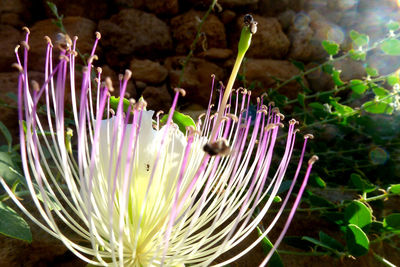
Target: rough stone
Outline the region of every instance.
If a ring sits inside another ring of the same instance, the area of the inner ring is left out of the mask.
[[[192,58],[186,66],[182,81],[180,87],[185,89],[187,94],[184,99],[189,102],[199,104],[205,107],[208,105],[210,95],[211,83],[211,76],[213,73],[216,77],[216,81],[223,80],[224,78],[224,70],[215,64],[199,58]],[[177,56],[168,58],[167,58],[165,65],[169,71],[169,77],[172,89],[178,85],[181,71],[181,63],[184,57]]]
[[[230,23],[235,19],[236,15],[237,14],[233,11],[228,9],[226,10],[224,10],[221,15],[221,20],[225,25]]]
[[[0,24],[4,24],[11,25],[16,27],[20,27],[31,20],[31,15],[29,11],[31,6],[30,1],[24,0],[2,0],[0,3]]]
[[[160,87],[157,87],[149,86],[145,88],[142,94],[143,97],[147,103],[147,108],[151,110],[156,110],[154,111],[162,110],[166,113],[167,113],[170,107],[172,102],[172,98],[168,91],[166,86],[164,85]]]
[[[216,48],[213,48],[209,49],[200,53],[199,56],[207,59],[214,60],[223,60],[229,58],[233,53],[234,52],[230,49]]]
[[[7,97],[7,93],[12,93],[17,95],[18,86],[18,74],[17,70],[12,72],[6,72],[0,73],[0,99],[9,105],[17,108],[17,103],[11,98]],[[0,106],[0,115],[1,113],[0,119],[7,127],[11,131],[12,135],[16,137],[18,132],[18,120],[17,113],[16,109],[9,107]]]
[[[190,49],[192,43],[195,38],[197,32],[197,28],[200,21],[204,14],[203,12],[191,10],[183,14],[175,17],[171,21],[171,28],[173,37],[177,44],[176,47],[176,52],[179,54],[183,54],[187,53]],[[203,24],[202,31],[204,35],[200,37],[200,38],[195,49],[195,52],[201,51],[204,44],[207,48],[226,48],[227,43],[226,40],[226,36],[224,24],[219,20],[217,16],[210,14],[207,19]]]
[[[132,71],[132,76],[135,80],[140,81],[147,83],[154,84],[158,84],[162,82],[167,78],[168,72],[166,68],[161,65],[160,64],[160,63],[149,60],[132,59],[131,64],[130,63],[130,68]]]
[[[259,1],[260,0],[219,0],[218,2],[222,7],[227,8],[234,8],[246,6],[256,6]]]
[[[329,31],[333,28],[332,24],[326,22],[319,13],[311,12],[311,16],[301,13],[296,14],[292,25],[289,29],[288,35],[292,43],[288,56],[289,58],[305,62],[314,61],[325,59],[328,55],[323,49],[321,44],[322,40],[330,39],[332,40],[335,38],[329,36]]]
[[[248,83],[251,84],[253,81],[257,84],[261,84],[261,88],[257,87],[252,92],[255,97],[259,96],[264,93],[266,88],[272,88],[276,86],[276,79],[284,81],[290,78],[295,75],[299,75],[299,71],[291,62],[284,60],[262,59],[248,59],[244,64],[244,68],[246,69],[245,76]],[[297,94],[300,92],[301,88],[297,82],[293,81],[284,86],[277,91],[291,99],[297,98]],[[307,81],[304,78],[303,81],[306,86],[308,85]]]
[[[284,57],[287,53],[289,49],[290,45],[289,40],[282,30],[282,28],[279,22],[276,18],[267,18],[256,15],[253,15],[254,19],[258,22],[258,29],[256,34],[252,38],[252,43],[246,55],[249,57],[258,58],[269,58],[280,59]],[[237,31],[239,34],[243,24],[243,19],[242,17],[237,20]]]
[[[145,0],[145,4],[148,9],[156,14],[165,14],[172,15],[178,13],[179,9],[179,5],[178,0]]]
[[[260,0],[259,5],[258,4],[260,14],[264,15],[265,16],[275,16],[282,12],[283,12],[289,9],[296,11],[299,11],[303,9],[305,0],[278,0],[280,1],[272,0]]]
[[[29,43],[30,48],[29,53],[29,65],[30,69],[41,71],[44,71],[45,58],[46,52],[46,41],[44,40],[44,36],[49,36],[52,40],[53,44],[55,45],[54,52],[58,52],[58,49],[56,48],[57,34],[60,33],[60,29],[52,23],[52,18],[36,22],[30,30],[31,31]],[[74,36],[78,36],[77,47],[81,54],[90,53],[94,43],[95,38],[96,24],[92,21],[88,19],[80,17],[64,17],[63,23],[66,30],[70,35],[71,39]],[[100,51],[98,47],[96,54]]]
[[[138,9],[143,8],[145,4],[145,0],[114,0],[114,2],[118,7],[120,9],[133,8]]]
[[[16,60],[14,50],[17,44],[18,45],[21,40],[21,36],[20,31],[19,31],[13,27],[8,25],[0,25],[0,52],[1,50],[0,57],[0,72],[3,71],[11,71],[11,64],[17,61]]]
[[[102,44],[122,55],[133,55],[131,54],[150,55],[154,56],[158,53],[167,51],[172,48],[172,40],[169,31],[168,25],[164,22],[156,17],[155,15],[134,9],[124,9],[117,14],[112,16],[110,20],[103,20],[99,22],[99,30],[103,35]]]
[[[51,2],[57,5],[58,13],[67,16],[78,16],[87,18],[93,20],[97,21],[105,18],[109,15],[110,5],[110,1],[106,0],[98,0],[94,1],[90,0],[71,0],[67,1],[61,0],[52,0]],[[50,9],[47,5],[47,0],[42,0],[42,6],[46,7],[46,13],[47,17],[54,17],[54,15]]]
[[[286,10],[286,11],[281,13],[278,15],[278,19],[281,25],[283,30],[286,32],[292,24],[296,14],[293,10]]]

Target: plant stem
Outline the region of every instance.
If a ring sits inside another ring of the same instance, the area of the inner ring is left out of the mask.
[[[373,253],[374,257],[378,262],[382,263],[386,266],[392,267],[396,267],[397,266],[393,264],[384,258],[374,252]]]

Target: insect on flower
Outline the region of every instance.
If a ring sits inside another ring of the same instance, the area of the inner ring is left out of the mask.
[[[59,45],[59,62],[53,63],[53,45],[48,37],[45,70],[45,81],[42,85],[30,81],[27,66],[29,47],[29,29],[23,47],[23,59],[16,50],[19,73],[18,90],[22,165],[30,195],[42,217],[39,221],[26,209],[1,177],[1,183],[14,201],[27,216],[51,235],[59,239],[77,256],[88,263],[101,266],[225,266],[247,253],[269,233],[280,217],[290,197],[302,167],[308,136],[305,138],[293,180],[278,212],[265,231],[244,250],[231,258],[216,261],[221,255],[235,247],[252,233],[268,211],[283,181],[292,155],[297,132],[295,120],[289,121],[285,147],[281,160],[276,168],[271,167],[279,129],[283,126],[283,116],[272,103],[265,105],[263,95],[258,101],[255,115],[250,115],[250,91],[231,89],[252,34],[249,25],[245,25],[239,44],[238,58],[226,88],[220,89],[217,112],[212,115],[211,102],[214,90],[214,75],[212,79],[210,103],[206,114],[198,119],[196,126],[188,127],[184,134],[172,121],[179,96],[186,93],[181,89],[176,89],[166,123],[160,127],[159,112],[153,125],[153,111],[146,111],[146,102],[141,99],[137,102],[132,99],[124,109],[124,96],[131,73],[127,71],[121,80],[119,102],[114,112],[110,106],[112,84],[109,78],[103,79],[101,68],[97,68],[93,87],[91,76],[96,47],[100,38],[98,33],[87,65],[83,70],[82,85],[75,85],[76,38],[65,38],[67,45]],[[268,255],[260,265],[265,265],[282,239],[288,228],[306,185],[315,158],[309,160],[303,181],[282,231]],[[81,238],[77,242],[61,231],[60,224],[67,226]],[[71,110],[75,126],[67,129],[65,125],[65,109]],[[39,99],[45,102],[46,116],[38,116]],[[64,105],[67,91],[72,95],[72,105]]]

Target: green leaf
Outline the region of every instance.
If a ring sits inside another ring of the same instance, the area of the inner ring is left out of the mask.
[[[324,49],[328,54],[332,56],[336,55],[339,51],[339,45],[333,41],[323,40],[322,43],[322,45]]]
[[[384,218],[383,222],[383,226],[386,228],[392,229],[395,230],[400,230],[400,213],[393,213]]]
[[[0,130],[6,139],[9,149],[8,152],[11,152],[12,148],[12,138],[11,134],[6,126],[0,121]]]
[[[362,34],[354,30],[351,30],[350,33],[350,37],[353,41],[355,45],[359,46],[363,46],[368,44],[369,40],[369,36],[365,34]]]
[[[53,3],[49,1],[47,1],[47,4],[52,12],[56,17],[58,17],[58,13],[57,6]]]
[[[15,102],[18,103],[18,97],[15,93],[11,92],[7,92],[9,93],[6,93],[6,96]]]
[[[290,188],[293,181],[291,180],[286,180],[282,182],[278,190],[277,194],[281,194],[289,190],[289,188]]]
[[[314,244],[315,245],[327,248],[330,248],[328,247],[324,244],[318,240],[314,238],[306,236],[303,236],[302,239]]]
[[[308,105],[308,106],[314,109],[319,110],[325,110],[324,106],[320,103],[318,102],[313,102],[309,104]]]
[[[342,251],[344,251],[344,246],[339,242],[335,239],[330,236],[322,231],[320,231],[319,234],[319,238],[322,243],[331,248],[335,250]]]
[[[387,82],[389,86],[394,86],[396,84],[400,83],[399,79],[397,75],[389,75],[387,78]]]
[[[279,196],[275,196],[273,200],[274,202],[279,203],[282,201],[281,197]]]
[[[353,200],[346,208],[344,212],[344,218],[347,223],[356,225],[361,228],[366,228],[372,221],[372,212],[366,205],[361,202],[357,200]]]
[[[0,176],[4,178],[4,179],[8,185],[12,185],[19,177],[11,170],[13,169],[17,169],[17,167],[13,161],[10,153],[6,152],[0,152]]]
[[[342,117],[346,117],[350,116],[354,114],[354,110],[350,107],[345,105],[343,105],[334,100],[333,99],[330,103],[335,109],[335,110],[334,114],[338,114],[337,115]]]
[[[395,31],[399,29],[400,27],[400,26],[399,22],[391,20],[386,24],[387,29],[390,31]]]
[[[362,105],[362,109],[366,111],[367,112],[375,114],[384,114],[382,113],[390,114],[394,111],[393,107],[388,104],[388,103],[376,101],[367,101]]]
[[[332,74],[334,69],[333,65],[331,64],[324,64],[322,67],[322,71],[328,74]]]
[[[369,241],[367,235],[358,226],[353,224],[349,224],[346,229],[346,241],[350,254],[357,257],[360,256],[367,254],[367,253],[369,249]]]
[[[112,96],[110,98],[110,108],[111,108],[116,111],[118,107],[118,105],[120,101],[120,97],[116,97]],[[125,112],[127,111],[130,104],[130,101],[128,99],[124,98],[123,101],[123,111]]]
[[[374,68],[367,66],[365,69],[366,73],[370,76],[373,77],[379,76],[379,71],[375,68]]]
[[[353,92],[354,92],[358,94],[363,94],[366,90],[368,87],[362,80],[354,79],[355,80],[351,80],[349,85]]]
[[[276,250],[275,250],[272,256],[269,261],[269,266],[272,267],[282,267],[284,266],[280,256]],[[265,237],[261,240],[261,244],[265,255],[267,255],[269,252],[273,247],[273,245],[270,240],[266,237]],[[257,231],[259,236],[261,236],[263,232],[261,230],[258,226],[257,229]]]
[[[29,242],[32,242],[32,235],[29,226],[25,220],[17,214],[14,210],[7,206],[2,202],[0,202],[0,233],[7,236]]]
[[[310,178],[310,184],[314,186],[316,186],[320,188],[324,188],[326,187],[326,183],[320,176],[316,175],[312,175]]]
[[[186,127],[188,126],[192,126],[196,129],[196,125],[193,119],[189,116],[184,114],[177,111],[174,111],[174,113],[172,119],[173,122],[178,125],[180,131],[185,134],[186,132]],[[164,115],[160,121],[162,123],[166,123],[168,118],[168,114],[166,115]]]
[[[292,60],[289,61],[297,68],[302,71],[306,70],[305,69],[305,66],[303,62]]]
[[[309,200],[312,206],[323,207],[335,207],[334,203],[324,198],[311,193],[308,197]]]
[[[377,97],[382,98],[388,96],[389,94],[388,90],[385,89],[385,88],[378,86],[374,86],[372,89],[374,93]]]
[[[352,173],[350,177],[351,180],[355,187],[361,191],[366,193],[373,192],[376,188],[375,186],[368,181],[362,178],[359,174],[353,173]]]
[[[299,102],[299,104],[303,107],[305,107],[305,94],[299,93],[297,98]]]
[[[396,56],[400,55],[400,40],[392,38],[385,41],[381,44],[381,49],[385,54],[389,55]]]
[[[400,184],[394,184],[396,185],[391,185],[390,189],[389,187],[389,192],[396,194],[400,194]]]
[[[335,85],[340,86],[344,85],[345,83],[341,80],[340,76],[341,70],[333,70],[332,73],[332,79]]]
[[[366,52],[362,51],[357,51],[353,49],[352,48],[349,52],[350,57],[354,60],[359,61],[365,61],[366,59]]]

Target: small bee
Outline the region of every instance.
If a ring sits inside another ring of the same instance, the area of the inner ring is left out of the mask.
[[[218,140],[212,143],[208,143],[204,145],[203,150],[208,154],[211,156],[219,155],[224,156],[228,155],[230,152],[230,148],[226,139],[218,139]]]
[[[145,164],[146,170],[148,172],[149,172],[150,166],[149,164]]]

